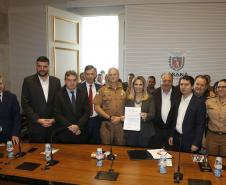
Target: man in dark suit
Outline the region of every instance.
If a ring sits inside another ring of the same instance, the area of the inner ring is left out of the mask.
[[[197,76],[196,76],[194,84],[194,89],[193,87],[194,95],[195,95],[201,100],[205,102],[207,98],[209,95],[209,91],[208,86],[209,88],[208,79],[205,75],[199,75]]]
[[[42,143],[50,141],[50,137],[55,121],[53,113],[53,105],[55,93],[59,90],[61,86],[58,78],[49,75],[49,59],[44,56],[40,56],[36,61],[36,69],[37,73],[31,76],[25,77],[22,88],[22,95],[21,99],[22,107],[25,113],[29,120],[29,138],[30,142],[37,142]]]
[[[152,95],[156,88],[155,87],[156,83],[156,79],[155,76],[148,76],[147,83],[147,90],[148,94]]]
[[[172,130],[172,134],[170,138],[169,139],[169,143],[171,146],[172,144],[174,149],[178,151],[179,150],[186,152],[194,152],[199,150],[201,146],[205,124],[206,112],[205,103],[196,96],[193,93],[192,88],[193,90],[194,81],[193,77],[189,76],[186,75],[181,78],[179,82],[180,90],[182,94],[181,100],[177,103],[176,110],[176,112],[174,122],[174,127]]]
[[[56,124],[58,128],[62,129],[62,131],[58,133],[56,137],[59,142],[64,143],[87,143],[87,124],[90,114],[90,109],[89,102],[87,94],[82,92],[78,87],[77,89],[78,81],[78,77],[75,71],[67,71],[65,74],[65,86],[63,87],[57,92],[55,102],[54,110],[55,114]]]
[[[86,66],[84,72],[85,80],[83,83],[79,84],[79,86],[78,88],[85,94],[86,94],[89,100],[90,110],[90,117],[88,123],[88,132],[89,142],[92,143],[96,144],[100,144],[100,125],[101,121],[100,118],[94,109],[93,100],[96,94],[102,85],[95,83],[96,72],[95,71],[95,67],[91,65],[87,65],[89,66]]]
[[[168,141],[170,134],[170,129],[171,131],[173,125],[172,124],[174,117],[175,113],[174,108],[175,104],[180,97],[181,96],[179,90],[175,87],[173,85],[173,77],[171,73],[167,72],[168,73],[163,73],[161,76],[161,87],[157,88],[153,93],[156,115],[155,113],[154,123],[154,127],[156,132],[155,135],[150,142],[150,147],[153,148],[161,148],[166,147],[164,148],[169,149],[172,148],[168,145]]]
[[[129,73],[127,77],[128,82],[127,80],[127,82],[123,82],[122,85],[124,91],[128,93],[130,92],[132,81],[134,79],[135,75],[134,73]]]
[[[16,95],[15,95],[10,92],[5,90],[5,86],[4,83],[3,78],[0,74],[0,142],[5,142],[9,140],[12,140],[13,144],[17,144],[19,143],[19,139],[21,124],[20,107],[16,97]]]

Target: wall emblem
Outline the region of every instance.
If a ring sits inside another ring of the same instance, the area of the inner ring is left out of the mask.
[[[179,56],[171,55],[173,56],[169,56],[169,64],[170,68],[176,71],[177,71],[181,70],[184,66],[185,61],[185,57],[183,56]]]

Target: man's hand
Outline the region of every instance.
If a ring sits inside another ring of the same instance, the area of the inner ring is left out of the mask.
[[[143,120],[146,121],[147,117],[147,113],[143,112],[141,112],[140,115]]]
[[[53,123],[55,123],[55,119],[39,119],[36,121],[44,127],[48,127],[52,126]]]
[[[168,140],[169,145],[172,146],[173,144],[173,137],[170,137]]]
[[[121,117],[119,116],[112,116],[111,119],[111,123],[115,124],[119,124],[121,121]]]
[[[78,125],[73,124],[69,126],[68,129],[73,133],[77,135],[80,135],[81,133],[80,129]]]
[[[19,144],[20,140],[19,142],[19,137],[15,136],[11,136],[13,137],[11,138],[14,145]]]
[[[194,152],[198,150],[199,148],[197,146],[193,145],[191,147],[191,151]]]

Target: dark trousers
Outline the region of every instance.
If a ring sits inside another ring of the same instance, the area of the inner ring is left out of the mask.
[[[168,143],[168,138],[169,140],[171,130],[170,129],[160,128],[156,127],[158,128],[155,128],[155,134],[154,136],[150,138],[149,145],[150,148],[156,148],[154,149],[160,148],[164,148],[168,150],[171,150],[172,148]]]
[[[101,121],[99,117],[100,116],[95,116],[97,117],[90,117],[88,123],[88,139],[89,143],[94,144],[99,144],[101,143],[100,134],[100,129]]]
[[[48,127],[44,127],[39,124],[40,123],[36,123],[34,124],[30,124],[29,127],[29,142],[32,143],[49,143],[51,139],[52,131],[53,131],[55,126]]]
[[[173,137],[173,150],[178,151],[187,152],[191,152],[191,144],[192,146],[191,142],[188,142],[187,140],[187,143],[183,137],[183,134],[181,134],[176,131],[175,130]]]
[[[143,137],[141,132],[139,131],[129,131],[125,130],[124,132],[125,138],[125,145],[135,147],[148,147],[149,142],[151,137]]]
[[[77,135],[71,132],[70,130],[66,129],[59,133],[57,133],[55,138],[56,138],[55,142],[59,143],[72,144],[82,144],[87,143],[87,133],[86,133],[83,131],[82,130],[80,135]]]

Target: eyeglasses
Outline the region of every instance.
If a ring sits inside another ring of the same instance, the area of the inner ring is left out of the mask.
[[[220,89],[225,89],[226,87],[226,86],[217,86],[218,89],[222,88]]]

